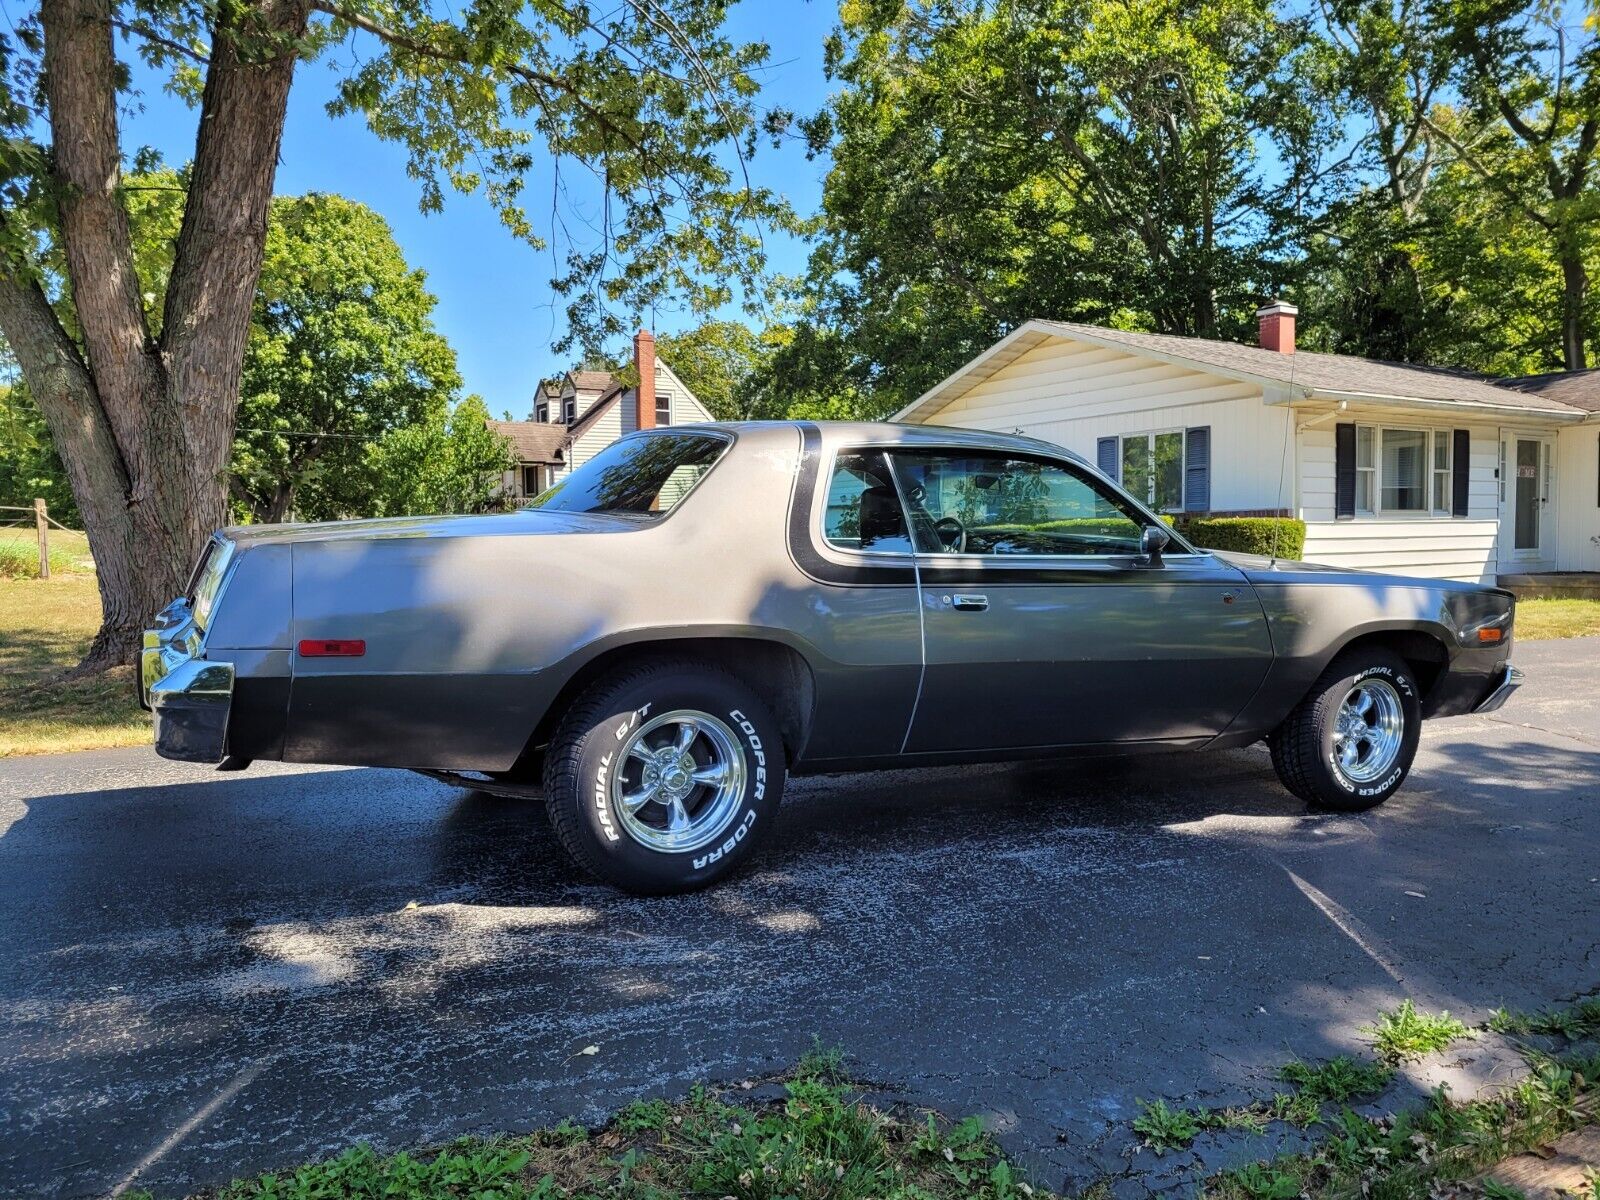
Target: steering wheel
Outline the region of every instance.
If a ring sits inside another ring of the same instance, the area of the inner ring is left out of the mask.
[[[957,517],[947,516],[935,522],[934,529],[941,543],[947,551],[954,553],[962,553],[966,551],[967,535],[965,526]]]

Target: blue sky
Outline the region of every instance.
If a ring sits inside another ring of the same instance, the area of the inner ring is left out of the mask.
[[[466,390],[483,394],[492,413],[526,417],[536,382],[568,365],[550,350],[563,325],[563,305],[547,285],[552,273],[550,256],[512,238],[481,198],[447,194],[444,213],[420,214],[417,184],[406,176],[404,150],[372,136],[358,118],[329,119],[324,109],[336,82],[333,54],[299,69],[292,91],[276,187],[282,195],[316,190],[336,192],[370,206],[388,220],[409,263],[427,272],[429,288],[439,300],[434,320],[456,350]],[[823,39],[836,21],[837,7],[828,0],[745,0],[734,8],[727,28],[734,40],[767,42],[771,47],[760,106],[785,107],[803,115],[819,108],[830,90],[822,68]],[[124,115],[123,140],[126,147],[154,146],[172,166],[192,158],[196,113],[160,89],[160,79],[137,67],[143,110]],[[775,150],[765,143],[751,164],[752,181],[783,193],[804,214],[817,210],[826,162],[806,160],[801,143],[792,140]],[[790,238],[767,236],[773,270],[796,274],[804,268],[805,247]],[[695,322],[684,314],[656,313],[657,332],[671,332]],[[530,182],[530,194],[540,194],[538,175]]]

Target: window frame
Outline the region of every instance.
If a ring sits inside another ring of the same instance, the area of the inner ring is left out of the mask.
[[[841,444],[828,453],[825,465],[819,465],[809,526],[814,549],[855,559],[881,559],[909,565],[912,561],[950,567],[1010,569],[1066,564],[1077,567],[1090,565],[1123,570],[1130,561],[1140,558],[1137,552],[1110,554],[988,554],[973,552],[938,554],[916,551],[861,550],[837,545],[826,538],[827,495],[840,456],[876,452],[885,454],[909,535],[913,527],[896,454],[989,455],[1006,459],[1035,462],[1066,471],[1094,490],[1109,482],[1112,492],[1127,502],[1153,526],[1164,529],[1170,540],[1161,558],[1208,559],[1213,555],[1188,543],[1170,523],[1113,481],[1103,480],[1095,470],[1070,458],[1060,458],[1035,452],[951,443],[848,443]]]
[[[534,411],[534,420],[539,423],[549,423],[549,405],[547,400],[536,403]]]
[[[562,420],[564,424],[571,425],[576,421],[577,414],[576,405],[576,396],[563,399],[562,404]]]
[[[1398,424],[1354,421],[1356,432],[1355,465],[1357,484],[1354,516],[1358,519],[1421,520],[1454,520],[1454,428],[1440,428],[1428,425]],[[1410,509],[1386,508],[1383,504],[1383,435],[1389,432],[1423,434],[1425,439],[1423,480],[1421,484],[1424,502],[1422,508]],[[1371,432],[1373,460],[1370,466],[1363,466],[1361,460],[1361,439],[1363,431]],[[1364,472],[1371,481],[1371,508],[1362,508],[1360,481]],[[1444,505],[1441,509],[1435,504],[1438,479],[1442,476],[1445,482]],[[1440,444],[1445,448],[1446,466],[1440,469],[1436,464]]]
[[[1149,466],[1147,482],[1147,496],[1141,499],[1141,503],[1157,514],[1179,515],[1187,512],[1187,481],[1188,431],[1186,427],[1156,429],[1143,432],[1117,435],[1119,486],[1124,475],[1124,446],[1126,442],[1142,438],[1146,439]],[[1179,436],[1180,446],[1178,480],[1178,499],[1176,507],[1165,509],[1157,508],[1155,501],[1157,475],[1155,467],[1155,439],[1159,436],[1174,435]],[[1125,486],[1121,485],[1124,492],[1132,498],[1132,493]]]
[[[672,394],[658,392],[654,399],[655,427],[660,428],[672,427]]]

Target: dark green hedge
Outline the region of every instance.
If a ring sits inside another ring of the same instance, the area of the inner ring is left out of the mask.
[[[1275,555],[1281,559],[1298,559],[1303,555],[1306,533],[1306,523],[1299,519],[1279,517],[1178,517],[1173,523],[1183,536],[1202,548],[1262,555]]]

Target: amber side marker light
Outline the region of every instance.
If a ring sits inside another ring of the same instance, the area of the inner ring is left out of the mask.
[[[1477,638],[1480,643],[1497,643],[1501,641],[1503,637],[1503,631],[1497,628],[1482,628],[1477,631]]]
[[[306,639],[298,643],[298,654],[303,657],[353,657],[365,655],[365,640],[339,639],[315,640]]]

